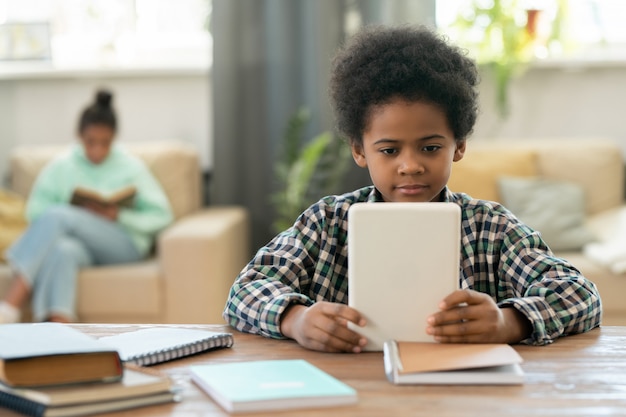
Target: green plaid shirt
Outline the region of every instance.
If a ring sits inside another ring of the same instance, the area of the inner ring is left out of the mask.
[[[473,289],[488,294],[502,307],[513,307],[522,313],[532,324],[532,335],[521,343],[540,345],[550,343],[561,335],[585,332],[599,325],[601,318],[601,301],[595,285],[584,277],[573,265],[553,255],[538,233],[522,223],[510,212],[499,203],[473,199],[465,194],[451,192],[445,189],[442,200],[459,204],[462,212],[462,230],[460,276],[461,288]],[[261,334],[272,338],[282,338],[280,331],[280,316],[291,303],[310,305],[317,301],[348,303],[347,221],[348,209],[353,203],[382,201],[378,192],[371,186],[343,195],[325,197],[302,213],[291,228],[279,234],[258,252],[237,278],[231,289],[223,316],[235,328],[244,332]]]

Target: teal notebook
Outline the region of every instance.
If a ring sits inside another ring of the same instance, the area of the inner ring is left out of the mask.
[[[326,407],[357,403],[357,392],[351,387],[304,360],[266,360],[264,361],[254,361],[190,366],[191,379],[207,393],[223,408],[230,413],[315,407]]]

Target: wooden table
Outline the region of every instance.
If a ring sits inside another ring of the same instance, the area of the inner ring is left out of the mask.
[[[234,362],[267,359],[304,359],[345,382],[358,391],[359,401],[354,405],[331,408],[304,409],[244,415],[291,416],[423,416],[436,417],[459,416],[584,416],[626,415],[626,326],[603,327],[584,334],[565,337],[551,345],[540,347],[514,346],[525,360],[522,366],[526,375],[526,383],[520,386],[394,386],[387,381],[384,372],[382,353],[334,354],[315,352],[303,349],[293,341],[273,340],[258,336],[239,333],[226,326],[208,325],[185,325],[185,327],[233,332],[235,339],[233,347],[160,364],[153,367],[170,375],[185,388],[182,402],[107,414],[112,417],[173,416],[177,417],[222,416],[228,415],[190,381],[187,369],[191,364]],[[137,329],[151,325],[80,325],[72,326],[98,337]]]

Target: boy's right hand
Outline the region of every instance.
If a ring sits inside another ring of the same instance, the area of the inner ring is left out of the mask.
[[[297,304],[292,305],[283,313],[281,323],[281,331],[284,336],[294,339],[303,347],[313,350],[331,352],[347,352],[360,353],[368,340],[347,327],[347,322],[352,322],[360,326],[364,326],[366,322],[362,315],[356,310],[344,304],[320,301],[308,307],[303,305]]]

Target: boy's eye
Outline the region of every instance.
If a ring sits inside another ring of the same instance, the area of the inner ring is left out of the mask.
[[[430,145],[422,147],[423,151],[430,153],[430,152],[434,152],[440,149],[442,147],[438,145]]]
[[[384,148],[380,150],[380,152],[386,155],[392,155],[396,153],[397,151],[396,149],[392,148]]]

